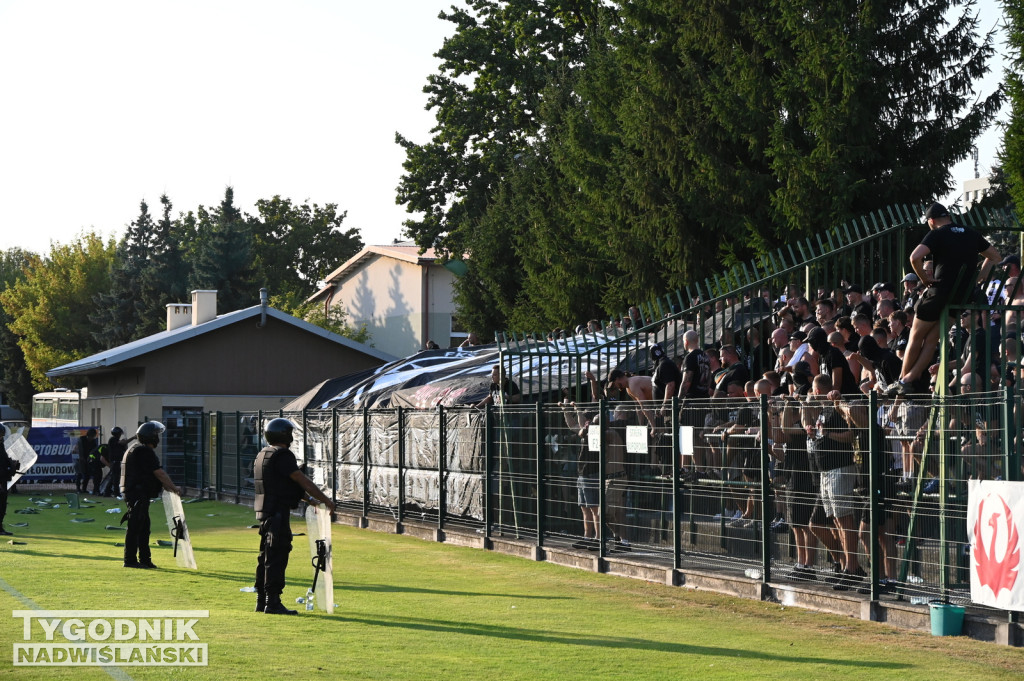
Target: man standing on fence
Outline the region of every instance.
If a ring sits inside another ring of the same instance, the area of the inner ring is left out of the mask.
[[[916,306],[916,317],[911,329],[904,357],[901,378],[893,387],[895,392],[902,394],[909,391],[927,392],[927,376],[924,371],[932,362],[938,343],[940,332],[938,323],[943,309],[948,305],[957,305],[966,303],[974,286],[984,281],[990,270],[1000,259],[1000,254],[987,240],[974,230],[954,223],[947,209],[939,203],[932,203],[923,217],[930,230],[911,254],[910,263],[925,289]],[[978,279],[974,275],[979,253],[985,258]],[[924,261],[930,255],[934,264],[934,275],[925,270]]]
[[[292,534],[290,526],[290,513],[307,494],[309,503],[320,501],[334,514],[335,504],[298,467],[295,456],[289,449],[295,424],[287,419],[275,418],[268,422],[264,433],[268,446],[259,452],[254,463],[255,512],[259,521],[260,550],[254,584],[257,594],[256,612],[295,615],[297,611],[286,608],[280,601],[285,584],[285,573],[292,545]]]

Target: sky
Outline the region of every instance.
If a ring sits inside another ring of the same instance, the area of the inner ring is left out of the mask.
[[[393,141],[396,131],[416,142],[427,142],[434,119],[422,88],[439,63],[434,56],[452,27],[436,15],[459,0],[292,0],[283,3],[258,0],[88,0],[0,0],[0,245],[47,253],[52,242],[71,243],[85,230],[120,238],[144,199],[158,215],[160,195],[167,193],[176,213],[218,204],[227,186],[234,188],[236,206],[253,214],[255,200],[281,195],[296,202],[333,203],[348,214],[343,226],[358,228],[365,244],[386,244],[402,237],[402,222],[410,216],[394,200],[405,154]],[[994,164],[1000,135],[993,130],[978,141],[982,175]],[[988,28],[999,19],[998,0],[981,0],[982,26]],[[957,183],[974,175],[970,158],[952,169]],[[1000,81],[1001,71],[982,84],[987,93]]]
[[[0,230],[3,248],[17,246],[45,254],[52,242],[69,243],[85,230],[121,237],[144,199],[158,215],[160,194],[168,194],[176,212],[219,204],[228,185],[234,188],[236,205],[253,214],[255,200],[281,195],[297,202],[332,203],[349,212],[343,226],[359,228],[365,244],[389,243],[400,236],[405,210],[394,201],[405,155],[394,141],[396,131],[417,142],[427,142],[433,122],[422,89],[451,24],[436,17],[453,0],[293,0],[277,2],[221,0],[107,1],[0,0]]]

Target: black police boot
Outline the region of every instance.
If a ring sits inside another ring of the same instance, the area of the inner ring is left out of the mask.
[[[292,615],[296,615],[299,613],[295,610],[288,609],[280,602],[280,596],[268,595],[267,600],[267,604],[264,610],[266,614]]]
[[[258,592],[257,597],[257,601],[256,605],[255,612],[265,612],[266,604],[266,594],[263,592]]]

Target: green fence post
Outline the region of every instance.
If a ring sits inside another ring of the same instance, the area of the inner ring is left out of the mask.
[[[438,446],[438,488],[439,492],[438,509],[438,529],[443,531],[444,525],[444,521],[447,510],[446,498],[447,494],[446,475],[447,429],[446,418],[443,404],[438,404],[438,417],[439,421],[438,426],[439,431]]]
[[[1020,468],[1015,445],[1016,425],[1013,418],[1015,397],[1013,387],[1004,385],[1003,416],[1003,425],[1004,479],[1008,481],[1020,481]]]
[[[484,478],[483,493],[484,531],[485,541],[489,543],[493,521],[493,492],[492,487],[493,465],[493,434],[491,414],[491,405],[487,404],[483,413],[484,424]]]
[[[241,451],[240,432],[241,416],[239,411],[236,411],[234,423],[235,431],[235,503],[238,504],[240,503],[242,481],[241,462]]]
[[[363,483],[362,516],[364,520],[368,518],[369,511],[370,491],[370,431],[368,406],[365,402],[362,411],[363,417],[362,422],[363,426],[362,441],[363,477]]]
[[[681,537],[682,496],[680,489],[680,470],[681,444],[679,440],[679,403],[677,395],[671,398],[671,441],[672,451],[671,455],[672,467],[672,498],[673,520],[672,526],[673,552],[673,566],[674,570],[680,570],[682,566],[681,556],[682,552]]]
[[[606,555],[605,534],[606,505],[605,482],[606,454],[606,439],[604,435],[604,430],[608,417],[606,400],[602,398],[599,402],[598,421],[600,433],[599,440],[598,478],[599,484],[599,523],[596,529],[599,549],[598,555],[602,558]],[[587,448],[587,442],[582,445]]]
[[[878,529],[882,511],[881,501],[883,478],[884,472],[881,467],[883,454],[876,422],[878,413],[877,392],[873,390],[868,393],[868,451],[869,499],[869,517],[870,521],[869,534],[870,584],[870,597],[873,602],[879,599],[879,582],[881,554]]]
[[[404,495],[405,439],[405,433],[404,410],[402,406],[398,406],[395,412],[397,420],[397,477],[398,481],[397,516],[397,521],[400,525],[404,519]]]
[[[337,430],[338,426],[337,411],[337,407],[332,407],[331,412],[331,426],[330,430],[331,436],[331,482],[331,493],[332,503],[337,504],[338,470],[337,458],[338,454],[338,435]]]
[[[761,527],[762,557],[762,581],[766,583],[770,581],[772,560],[771,530],[768,520],[773,508],[773,498],[769,474],[769,436],[771,431],[768,407],[768,396],[763,394],[759,396],[760,425],[760,456],[761,478]]]
[[[216,490],[218,501],[223,491],[223,453],[221,445],[223,438],[223,432],[222,413],[218,411],[216,414],[216,434],[215,447],[216,455]]]
[[[536,542],[538,547],[542,547],[545,528],[544,520],[545,516],[545,510],[544,467],[545,463],[544,450],[544,420],[543,401],[538,401],[535,406],[536,410],[535,445],[536,504],[537,538]]]

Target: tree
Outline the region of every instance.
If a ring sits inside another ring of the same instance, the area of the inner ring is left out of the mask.
[[[188,245],[189,233],[171,217],[173,205],[167,195],[162,195],[160,199],[162,207],[162,218],[154,225],[144,266],[141,270],[138,293],[141,312],[136,331],[136,337],[144,337],[160,331],[165,327],[166,304],[187,302],[189,292],[186,285],[189,268],[183,254]]]
[[[304,303],[303,305],[293,310],[291,314],[321,328],[359,343],[367,344],[372,347],[372,334],[368,331],[366,323],[361,324],[358,328],[351,326],[347,321],[347,314],[340,306],[331,306],[326,311],[319,303]],[[271,297],[270,301],[272,306],[282,310],[281,301]]]
[[[429,95],[428,109],[436,110],[437,122],[429,142],[419,145],[396,133],[396,141],[405,151],[404,174],[397,189],[397,201],[419,217],[405,221],[406,232],[422,249],[435,248],[440,258],[464,256],[471,242],[479,247],[482,240],[473,237],[506,175],[539,134],[542,124],[537,114],[543,89],[548,86],[553,72],[580,65],[588,47],[582,37],[601,3],[596,0],[559,0],[541,3],[530,0],[466,0],[467,9],[455,8],[438,16],[456,25],[455,33],[435,55],[442,60],[438,73],[430,75],[424,91]],[[475,297],[474,291],[486,291],[490,284],[473,276],[459,281],[466,289],[456,293],[464,303],[462,315],[471,325],[500,312],[485,298],[506,297],[513,293],[490,290],[491,296]],[[515,252],[504,252],[505,263],[515,269]],[[481,327],[482,334],[494,330]]]
[[[215,209],[209,210],[202,206],[198,207],[195,228],[195,255],[189,280],[190,285],[193,289],[218,291],[218,312],[227,312],[248,307],[258,302],[258,290],[253,263],[253,243],[252,234],[240,211],[233,205],[233,188],[227,187],[222,201]]]
[[[314,293],[330,272],[360,251],[364,245],[356,228],[341,229],[346,212],[338,212],[336,204],[316,205],[304,204],[297,206],[289,199],[276,195],[271,199],[262,199],[256,202],[257,214],[246,218],[254,243],[255,278],[281,302],[285,311],[297,309]]]
[[[24,355],[18,343],[18,337],[9,329],[14,318],[0,302],[0,366],[3,370],[2,375],[3,389],[9,404],[27,415],[31,413],[31,399],[34,392],[30,375],[27,368]],[[30,263],[39,258],[36,254],[17,248],[10,248],[0,254],[0,293],[24,278],[26,269]]]
[[[96,328],[94,335],[103,348],[107,349],[119,346],[145,335],[139,332],[148,312],[140,297],[144,273],[148,265],[154,229],[154,223],[146,202],[141,200],[139,214],[135,220],[129,224],[124,236],[118,244],[109,275],[110,287],[105,291],[95,295],[95,311],[90,318]]]
[[[1009,117],[1004,129],[1003,143],[999,158],[1003,171],[1007,189],[1015,206],[1024,206],[1024,75],[1024,0],[1002,0],[1005,21],[1008,50],[1007,59],[1009,64],[1004,73],[1006,90],[1009,102]]]
[[[49,255],[44,258],[30,257],[23,279],[16,281],[0,294],[0,303],[12,320],[8,327],[17,337],[35,390],[47,390],[51,385],[45,374],[51,369],[100,351],[104,347],[95,339],[96,325],[91,321],[96,309],[95,300],[98,293],[109,289],[111,264],[115,256],[116,245],[113,239],[105,243],[98,234],[90,233],[81,235],[78,241],[67,245],[53,244]]]
[[[715,270],[894,203],[923,202],[944,194],[951,185],[949,168],[967,155],[975,137],[995,118],[1002,96],[999,91],[978,96],[974,87],[987,70],[993,47],[991,34],[980,36],[973,0],[865,4],[857,0],[682,3],[666,0],[636,0],[625,4],[469,1],[469,9],[441,16],[458,24],[455,36],[441,49],[442,66],[426,88],[439,119],[431,142],[419,147],[399,138],[408,153],[398,199],[424,218],[405,223],[418,245],[482,260],[456,287],[460,315],[474,323],[537,320],[586,311],[570,299],[598,301],[608,310],[655,297],[708,276]],[[586,287],[585,279],[599,281],[599,290]],[[564,326],[581,320],[570,317],[555,322]]]

